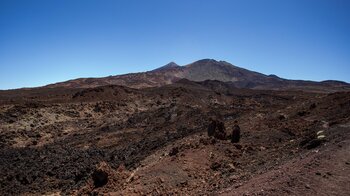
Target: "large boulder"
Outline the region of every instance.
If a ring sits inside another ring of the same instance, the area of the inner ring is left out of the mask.
[[[220,140],[225,140],[227,139],[225,126],[223,122],[218,120],[212,120],[208,127],[208,136],[210,137],[214,136],[213,137]]]
[[[107,184],[108,182],[108,173],[100,169],[98,169],[93,172],[92,177],[94,184],[95,188],[101,187]]]
[[[239,125],[235,123],[235,125],[233,127],[231,137],[231,142],[234,143],[238,143],[240,140],[240,135],[241,133]]]

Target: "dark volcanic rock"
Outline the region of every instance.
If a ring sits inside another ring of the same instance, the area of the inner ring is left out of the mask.
[[[212,136],[213,136],[217,139],[221,140],[225,140],[227,139],[226,135],[226,131],[225,126],[223,122],[218,120],[212,120],[208,127],[208,128],[207,132],[209,137]]]
[[[107,184],[108,182],[108,175],[105,171],[99,170],[95,170],[92,175],[92,177],[94,184],[95,188],[98,188],[103,186]]]
[[[169,153],[169,156],[174,156],[178,154],[179,152],[179,148],[177,147],[175,147],[171,149]]]
[[[312,149],[317,147],[321,145],[322,143],[322,141],[318,139],[314,139],[310,141],[306,146],[307,149]]]
[[[241,133],[240,127],[236,124],[235,124],[232,131],[231,138],[231,142],[234,143],[238,143],[240,141]]]

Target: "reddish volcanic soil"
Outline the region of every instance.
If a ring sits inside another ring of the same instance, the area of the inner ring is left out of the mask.
[[[160,87],[137,89],[120,86],[108,86],[84,89],[48,88],[26,89],[0,92],[0,195],[163,195],[350,195],[350,92],[324,93],[310,93],[299,91],[274,91],[239,89],[218,81],[193,82],[186,80],[181,80],[176,83]],[[208,136],[207,131],[212,118],[224,124],[226,135],[224,140]],[[236,120],[241,129],[241,139],[239,143],[231,144],[229,137]]]

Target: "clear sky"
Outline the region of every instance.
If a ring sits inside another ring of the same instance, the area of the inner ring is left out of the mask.
[[[273,74],[290,79],[321,80],[332,79],[350,82],[350,0],[344,0],[0,0],[0,89],[38,86],[80,77],[97,77],[150,70],[161,66],[171,61],[184,65],[203,58],[213,58],[219,60],[224,60],[241,67],[267,74]]]

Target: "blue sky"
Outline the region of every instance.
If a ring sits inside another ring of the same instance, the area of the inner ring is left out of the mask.
[[[267,74],[273,74],[290,79],[321,80],[332,79],[350,82],[350,1],[344,0],[146,0],[0,0],[0,89],[41,86],[47,84],[82,77],[98,77],[151,70],[172,61],[182,65],[204,58],[213,58],[219,60],[224,60],[241,67]]]

